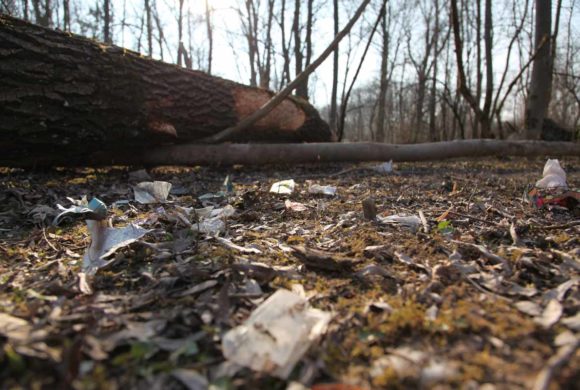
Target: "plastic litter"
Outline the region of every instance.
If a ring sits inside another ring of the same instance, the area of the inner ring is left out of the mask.
[[[302,203],[298,202],[291,201],[287,199],[284,204],[286,209],[291,210],[297,212],[302,212],[307,210],[308,208],[307,206]]]
[[[192,224],[191,229],[198,232],[210,235],[216,235],[225,231],[226,226],[225,219],[235,214],[234,206],[228,205],[222,208],[207,207],[200,209],[195,209],[194,211],[195,215],[199,218],[197,222]]]
[[[289,179],[289,180],[280,181],[275,183],[271,185],[270,191],[271,193],[284,194],[290,194],[294,192],[295,186],[296,185],[294,180],[293,179]]]
[[[388,173],[392,173],[393,171],[393,161],[391,160],[387,162],[384,162],[373,167],[372,168],[373,170],[377,172],[386,174]]]
[[[328,196],[335,196],[337,191],[337,187],[328,185],[324,185],[324,186],[316,184],[312,184],[311,186],[310,184],[309,190],[308,190],[310,194],[320,194]]]
[[[94,274],[99,269],[111,264],[116,259],[106,260],[104,259],[120,249],[138,240],[151,230],[145,229],[133,224],[120,228],[107,227],[107,221],[103,220],[102,221],[88,220],[86,222],[91,238],[91,243],[83,257],[83,263],[82,270],[88,275]]]
[[[134,191],[135,200],[142,204],[167,203],[167,198],[172,187],[171,183],[160,181],[155,181],[153,182],[142,182],[133,187]]]
[[[568,189],[566,178],[566,174],[559,164],[559,160],[555,159],[548,159],[544,167],[543,174],[543,178],[536,182],[536,187],[541,189],[556,188]]]
[[[421,219],[417,216],[409,216],[392,215],[385,217],[377,216],[378,221],[381,223],[387,224],[391,223],[398,224],[409,227],[413,229],[417,229],[421,224]]]
[[[66,208],[57,203],[57,208],[62,211],[55,218],[52,225],[58,225],[62,219],[62,218],[71,214],[83,216],[85,219],[100,220],[106,219],[107,214],[107,206],[102,201],[97,198],[93,198],[90,202],[87,203],[86,198],[77,201],[71,198],[66,198],[73,203],[73,206]]]
[[[296,364],[314,341],[326,331],[329,322],[333,314],[316,309],[310,308],[305,298],[288,290],[282,289],[277,291],[265,301],[253,312],[245,323],[232,329],[225,334],[222,341],[223,354],[229,360],[240,365],[286,379]]]
[[[580,191],[576,188],[569,188],[566,178],[566,173],[561,167],[558,160],[554,160],[548,159],[543,170],[543,178],[536,182],[534,186],[529,186],[526,190],[524,197],[535,207],[540,208],[550,205],[560,206],[572,209],[578,205],[580,201]]]

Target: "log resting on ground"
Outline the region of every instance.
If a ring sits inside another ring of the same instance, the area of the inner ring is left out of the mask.
[[[33,166],[60,166],[133,165],[155,166],[162,165],[225,165],[242,164],[253,165],[283,163],[352,162],[375,161],[436,161],[453,158],[474,158],[490,156],[518,156],[541,157],[580,156],[580,144],[567,142],[481,140],[477,139],[432,143],[401,145],[395,145],[375,143],[314,143],[292,144],[229,144],[207,145],[177,145],[157,147],[144,150],[132,149],[123,154],[112,152],[100,152],[75,160],[62,155],[45,155],[43,160],[39,156],[34,160],[8,161],[0,155],[0,165],[28,167]]]
[[[189,143],[213,135],[226,128],[231,127],[266,103],[274,95],[270,91],[251,87],[151,59],[121,48],[107,45],[75,35],[48,29],[0,14],[0,152],[9,159],[32,156],[37,153],[61,153],[74,159],[101,150],[115,150],[120,153],[132,148],[172,143]],[[238,137],[237,141],[276,142],[324,142],[333,140],[328,126],[310,104],[302,99],[292,97],[286,99],[268,115]]]

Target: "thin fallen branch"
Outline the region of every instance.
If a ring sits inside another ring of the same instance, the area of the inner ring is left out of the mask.
[[[555,225],[539,226],[534,226],[534,228],[545,230],[553,230],[566,229],[577,226],[580,226],[580,220],[576,220],[568,223]]]
[[[178,145],[140,150],[128,150],[123,154],[103,152],[86,156],[80,161],[56,153],[43,155],[45,160],[38,156],[33,160],[27,159],[3,161],[0,154],[0,166],[17,166],[22,167],[34,165],[39,166],[63,166],[130,165],[134,164],[155,165],[231,165],[238,164],[253,165],[285,163],[352,162],[375,161],[437,161],[454,158],[473,158],[491,156],[580,156],[580,144],[562,142],[480,140],[461,140],[444,142],[400,145],[373,143],[320,143],[298,144],[231,144],[209,145]]]
[[[347,24],[334,39],[322,54],[291,82],[283,89],[259,109],[252,114],[243,119],[234,126],[228,128],[212,136],[206,138],[201,142],[216,143],[229,139],[234,135],[241,132],[259,120],[263,118],[279,104],[300,84],[335,50],[339,43],[349,32],[353,26],[360,17],[366,7],[370,2],[370,0],[363,0],[363,1],[353,16]]]

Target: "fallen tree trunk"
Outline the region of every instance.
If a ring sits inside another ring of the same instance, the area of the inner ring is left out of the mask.
[[[273,95],[270,91],[246,86],[216,77],[146,58],[137,53],[70,34],[40,27],[8,16],[0,15],[0,152],[14,159],[47,152],[64,154],[74,159],[99,150],[113,149],[120,153],[127,148],[173,143],[189,143],[210,136],[235,125],[270,100]],[[300,99],[291,97],[286,99],[268,115],[237,136],[236,140],[249,140],[261,142],[323,142],[333,140],[328,126],[310,104]]]
[[[101,152],[85,156],[81,159],[73,159],[60,155],[42,155],[33,160],[7,160],[0,155],[0,165],[28,167],[35,166],[132,165],[227,165],[240,164],[253,165],[279,163],[355,162],[372,161],[434,161],[453,158],[472,158],[490,156],[580,156],[580,144],[567,142],[521,141],[470,140],[401,145],[395,145],[375,143],[320,143],[298,144],[230,144],[208,145],[179,145],[159,147],[145,150],[129,149],[123,154],[111,152]]]

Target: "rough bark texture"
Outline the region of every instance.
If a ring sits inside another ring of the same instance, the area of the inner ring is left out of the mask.
[[[34,160],[36,155],[61,154],[73,160],[84,160],[87,154],[109,149],[119,154],[157,144],[191,142],[214,134],[237,123],[240,119],[258,109],[273,96],[272,92],[247,86],[146,58],[127,50],[68,34],[47,29],[5,16],[0,16],[0,149],[5,161]],[[328,141],[332,139],[328,126],[313,107],[300,99],[288,98],[263,119],[237,136],[237,140],[269,141],[274,142]]]
[[[157,147],[147,150],[134,151],[120,154],[113,151],[105,151],[75,159],[71,159],[59,154],[45,154],[34,156],[34,160],[7,160],[6,156],[0,155],[0,166],[4,165],[25,167],[34,166],[141,165],[151,166],[166,165],[230,165],[237,164],[256,165],[278,163],[358,162],[367,161],[436,161],[452,158],[473,158],[489,156],[547,156],[551,157],[571,155],[576,156],[580,155],[580,144],[567,142],[473,140],[462,140],[433,143],[398,145],[375,143],[320,143],[298,144],[231,144],[209,145],[178,145]]]
[[[534,58],[526,111],[527,138],[536,139],[540,138],[543,122],[548,110],[551,96],[552,76],[551,39],[551,1],[547,0],[536,0],[535,43],[534,43],[537,54]]]

